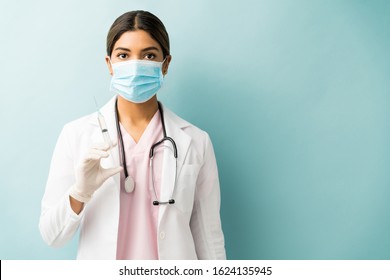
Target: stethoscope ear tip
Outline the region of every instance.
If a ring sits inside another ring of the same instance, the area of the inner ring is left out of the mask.
[[[158,200],[153,201],[153,205],[156,206],[160,205],[161,203],[162,205],[169,204],[174,204],[175,202],[175,200],[173,199],[171,199],[167,202],[162,202],[156,201]]]

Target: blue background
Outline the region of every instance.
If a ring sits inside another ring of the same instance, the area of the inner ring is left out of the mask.
[[[129,10],[146,9],[156,14],[164,23],[170,35],[173,60],[160,99],[179,115],[209,132],[214,144],[219,167],[222,195],[221,212],[228,259],[390,259],[390,171],[389,128],[390,106],[390,2],[357,0],[279,1],[266,0],[214,1],[203,0],[125,1],[43,1],[0,0],[0,63],[1,140],[0,175],[0,259],[75,259],[77,239],[60,249],[49,248],[42,240],[38,230],[40,206],[53,149],[62,126],[67,122],[94,111],[94,95],[102,106],[111,96],[108,90],[110,77],[104,61],[106,33],[116,17]]]

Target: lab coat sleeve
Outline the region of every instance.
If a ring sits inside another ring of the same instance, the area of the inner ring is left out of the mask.
[[[195,244],[198,259],[226,259],[226,256],[224,244],[224,238],[221,225],[220,214],[220,189],[217,165],[212,144],[209,137],[206,132],[204,160],[198,176],[195,195],[194,205],[190,223],[191,229]]]
[[[49,245],[55,247],[63,246],[68,241],[69,241],[77,230],[83,215],[82,211],[78,216],[71,208],[69,198],[69,189],[75,180],[74,175],[74,159],[73,161],[71,146],[69,142],[69,127],[65,126],[59,137],[53,154],[48,178],[45,191],[41,205],[41,214],[39,224],[40,233],[44,241]]]

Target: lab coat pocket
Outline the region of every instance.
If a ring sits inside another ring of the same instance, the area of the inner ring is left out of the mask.
[[[197,179],[201,165],[197,164],[186,164],[183,165],[180,173],[177,179],[175,194],[175,207],[182,212],[187,213],[192,211],[194,199],[196,184]]]

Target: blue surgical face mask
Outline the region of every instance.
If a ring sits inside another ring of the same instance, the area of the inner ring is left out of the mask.
[[[111,79],[110,90],[112,92],[120,95],[127,100],[134,103],[143,103],[151,99],[157,92],[161,88],[163,80],[162,67],[163,62],[158,62],[142,60],[127,60],[129,61],[120,62],[112,64],[113,74]]]

